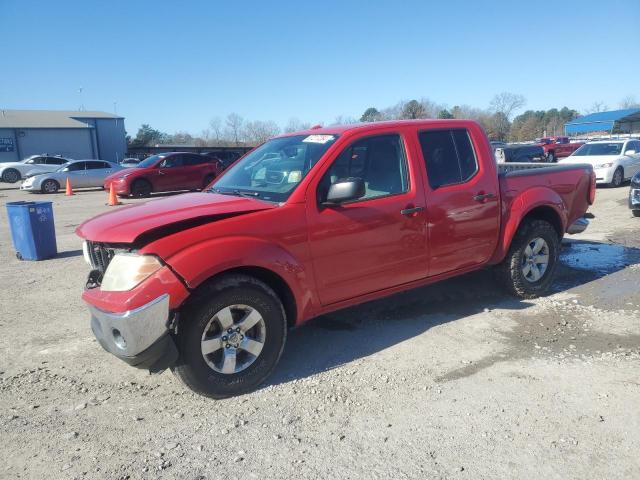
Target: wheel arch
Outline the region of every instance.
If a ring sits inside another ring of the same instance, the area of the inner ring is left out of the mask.
[[[510,248],[514,237],[523,222],[530,219],[537,219],[546,221],[551,224],[558,235],[559,240],[563,237],[566,230],[568,213],[562,198],[554,191],[545,187],[541,187],[527,190],[519,197],[513,200],[504,214],[500,240],[497,249],[490,263],[498,263],[503,260]]]
[[[286,281],[277,273],[269,269],[258,266],[243,266],[232,268],[218,272],[207,279],[203,282],[195,289],[194,294],[199,289],[204,288],[208,285],[225,276],[236,274],[245,275],[261,281],[271,288],[276,294],[282,303],[284,308],[288,327],[291,328],[296,325],[297,317],[297,305],[295,297],[292,290]]]

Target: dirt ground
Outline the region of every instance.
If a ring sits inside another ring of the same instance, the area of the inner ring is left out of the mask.
[[[0,215],[0,478],[110,479],[299,478],[311,479],[436,478],[501,479],[510,478],[615,479],[640,478],[640,219],[633,218],[626,206],[627,186],[617,189],[599,188],[590,228],[582,235],[566,238],[554,293],[538,300],[520,301],[503,294],[484,271],[319,318],[291,333],[280,365],[267,384],[254,393],[220,402],[191,394],[168,372],[153,376],[130,367],[104,352],[91,335],[87,309],[79,298],[88,272],[74,228],[84,219],[114,207],[106,207],[107,193],[100,191],[82,192],[72,197],[31,195],[0,183],[0,203],[22,199],[53,200],[59,257],[41,262],[17,261],[11,244],[4,204]]]

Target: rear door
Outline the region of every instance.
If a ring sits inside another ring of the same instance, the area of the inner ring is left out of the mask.
[[[187,168],[184,164],[184,155],[180,154],[176,154],[165,157],[160,163],[156,174],[156,178],[154,191],[170,191],[188,189],[188,177]]]
[[[320,301],[326,305],[427,277],[427,264],[424,210],[424,193],[419,172],[415,171],[405,137],[395,132],[355,139],[332,160],[320,178],[311,184],[307,204],[310,246]],[[331,184],[348,177],[362,177],[366,186],[365,197],[337,206],[326,207],[321,204]]]
[[[447,129],[425,129],[418,132],[423,165],[427,175],[426,212],[428,228],[429,262],[429,275],[432,276],[452,271],[480,265],[488,261],[496,248],[499,230],[499,185],[495,170],[488,167],[491,158],[479,158],[477,152],[481,151],[468,130],[463,128]]]
[[[107,176],[113,172],[113,170],[110,164],[105,161],[87,161],[86,178],[86,187],[101,187],[104,185],[104,181]]]
[[[204,180],[209,170],[211,170],[210,165],[210,159],[202,155],[188,154],[190,155],[184,155],[185,171],[186,173],[187,189],[199,189],[204,187]]]
[[[70,164],[63,170],[64,176],[63,181],[66,182],[67,177],[71,183],[72,188],[80,188],[88,186],[87,181],[86,162],[82,161],[83,162],[75,162]]]

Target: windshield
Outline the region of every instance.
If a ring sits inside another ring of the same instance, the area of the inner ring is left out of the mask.
[[[146,168],[154,166],[157,162],[163,159],[167,155],[153,155],[149,157],[148,157],[137,164],[136,167],[141,168]]]
[[[600,155],[598,156],[609,155],[620,155],[622,150],[623,143],[619,142],[615,143],[613,142],[611,143],[598,143],[586,144],[577,149],[573,154],[575,156],[593,156]]]
[[[265,200],[277,202],[285,201],[309,171],[336,140],[338,135],[299,135],[272,139],[248,154],[241,160],[232,166],[229,171],[216,182],[209,191],[217,193],[251,196]]]

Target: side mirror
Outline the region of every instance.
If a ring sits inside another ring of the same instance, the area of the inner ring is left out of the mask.
[[[630,150],[625,151],[625,155],[632,155],[636,154],[636,150],[632,149],[628,149]]]
[[[365,183],[361,178],[353,177],[351,178],[341,179],[330,186],[325,203],[325,205],[336,205],[363,197],[365,194]]]

